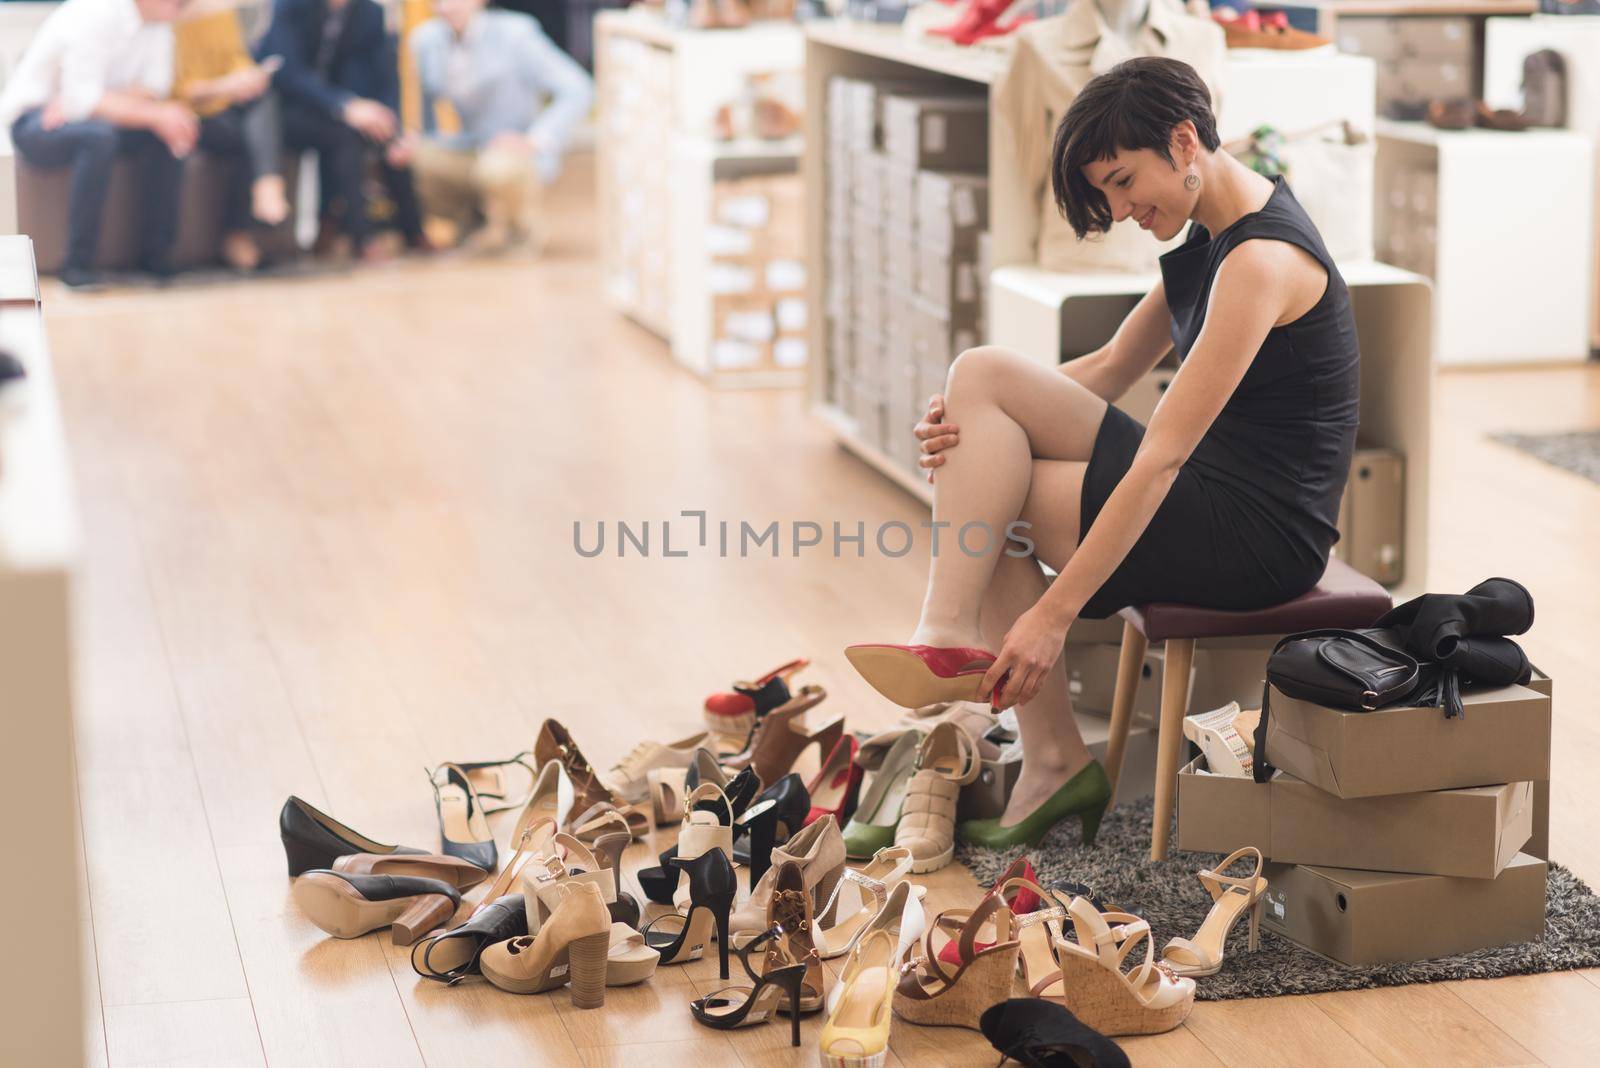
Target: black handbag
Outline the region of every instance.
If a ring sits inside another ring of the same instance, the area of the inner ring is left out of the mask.
[[[1424,667],[1404,649],[1397,632],[1387,628],[1319,629],[1289,635],[1277,642],[1265,668],[1268,681],[1286,696],[1340,709],[1368,711],[1401,701],[1423,683]]]

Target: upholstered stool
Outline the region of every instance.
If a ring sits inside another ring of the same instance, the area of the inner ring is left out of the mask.
[[[1195,642],[1203,638],[1275,636],[1317,628],[1353,628],[1369,626],[1393,605],[1384,587],[1335,558],[1316,587],[1290,602],[1255,611],[1224,611],[1171,603],[1152,603],[1123,609],[1124,624],[1105,766],[1114,796],[1148,642],[1165,642],[1166,660],[1161,694],[1151,859],[1166,858],[1186,706]]]

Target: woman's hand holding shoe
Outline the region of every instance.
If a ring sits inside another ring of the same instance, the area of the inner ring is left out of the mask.
[[[1065,638],[1073,618],[1062,620],[1042,602],[1020,615],[1007,633],[998,657],[988,670],[980,687],[980,695],[989,695],[992,705],[998,709],[1023,705],[1037,695],[1047,674],[1063,654]]]
[[[919,466],[927,470],[929,484],[934,481],[934,469],[947,461],[940,453],[959,444],[959,427],[943,422],[945,412],[943,395],[933,395],[930,399],[927,415],[915,427],[913,433],[920,440],[922,454],[918,460]]]

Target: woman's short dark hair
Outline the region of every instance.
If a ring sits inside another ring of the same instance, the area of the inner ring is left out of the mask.
[[[1187,119],[1193,122],[1203,147],[1216,152],[1220,144],[1209,91],[1193,67],[1181,61],[1163,57],[1141,57],[1125,61],[1091,80],[1079,93],[1056,128],[1052,153],[1052,184],[1054,199],[1080,240],[1092,232],[1107,232],[1114,221],[1105,196],[1084,177],[1083,169],[1089,163],[1110,159],[1120,151],[1153,150],[1175,167],[1170,148],[1172,129]]]

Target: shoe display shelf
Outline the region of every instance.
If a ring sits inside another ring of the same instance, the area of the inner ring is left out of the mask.
[[[717,189],[744,179],[796,173],[799,164],[800,138],[719,140],[713,132],[717,109],[739,97],[750,75],[798,73],[804,52],[801,30],[793,23],[754,23],[742,29],[689,30],[671,26],[657,14],[639,6],[599,12],[594,22],[597,99],[597,149],[603,288],[612,305],[669,343],[674,358],[715,386],[800,386],[805,378],[804,364],[785,367],[770,359],[725,360],[718,354],[716,314],[719,272],[713,208]],[[780,299],[759,283],[749,297]],[[792,362],[804,346],[798,337],[784,357]],[[766,239],[756,233],[757,253],[765,254]],[[771,272],[752,271],[759,280]],[[793,298],[802,299],[795,280]],[[772,343],[760,351],[770,356]]]
[[[15,856],[25,857],[32,871],[60,873],[49,893],[40,893],[29,879],[10,878],[0,885],[0,909],[29,919],[12,930],[15,950],[30,960],[50,960],[50,967],[9,972],[0,982],[0,1063],[73,1066],[85,1062],[81,1041],[83,900],[72,727],[73,714],[72,587],[80,550],[79,521],[43,322],[31,240],[24,236],[0,236],[0,350],[21,362],[27,377],[0,387],[0,677],[4,688],[0,709],[4,751],[13,755],[8,784],[28,815],[16,824]]]
[[[1591,137],[1600,153],[1600,15],[1574,16],[1536,15],[1530,18],[1493,18],[1486,21],[1483,78],[1483,98],[1491,107],[1516,109],[1522,106],[1523,61],[1530,53],[1547,48],[1554,49],[1565,61],[1567,80],[1567,129]],[[1600,356],[1600,162],[1595,163],[1593,265],[1591,292],[1590,344],[1593,355]]]
[[[1378,126],[1378,204],[1387,246],[1379,255],[1433,279],[1436,344],[1441,365],[1574,361],[1585,359],[1590,348],[1594,287],[1595,137],[1566,130],[1439,130],[1425,123],[1383,121]],[[1520,199],[1514,211],[1505,208],[1505,191],[1531,184],[1538,192]]]
[[[1361,445],[1396,449],[1406,456],[1404,589],[1420,585],[1426,577],[1433,358],[1429,280],[1411,272],[1365,258],[1340,266],[1352,292],[1364,358]],[[1009,172],[1010,161],[993,149],[996,126],[990,116],[989,272],[983,341],[1008,346],[1051,365],[1102,345],[1157,277],[1149,273],[1060,273],[1033,265],[1038,212],[1004,193],[1026,178]],[[1003,68],[1004,57],[992,51],[908,40],[898,28],[838,22],[808,26],[806,45],[806,247],[809,307],[826,308],[830,150],[826,113],[830,80],[837,76],[928,86],[928,91],[986,93]],[[1292,133],[1341,119],[1368,136],[1375,131],[1375,64],[1369,59],[1329,50],[1313,54],[1238,52],[1229,54],[1218,131],[1226,142],[1267,124]],[[832,360],[817,358],[811,362],[808,400],[815,415],[832,429],[839,443],[922,501],[931,503],[932,489],[926,480],[862,431],[859,418],[838,402]],[[829,324],[819,313],[808,323],[812,353],[829,353]]]
[[[1290,0],[1280,6],[1293,17],[1301,13],[1309,14],[1308,25],[1317,33],[1332,38],[1336,38],[1341,24],[1351,20],[1371,18],[1424,17],[1483,17],[1529,15],[1538,10],[1537,0]]]

